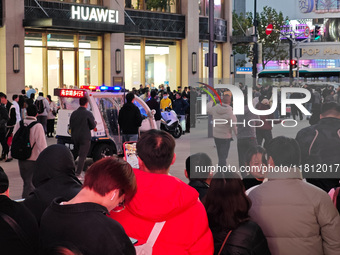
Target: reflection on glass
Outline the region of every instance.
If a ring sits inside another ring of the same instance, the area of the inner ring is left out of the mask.
[[[125,0],[125,7],[128,8],[137,9],[141,9],[142,7],[142,0]]]
[[[198,0],[199,14],[200,15],[204,15],[204,0]]]
[[[102,47],[98,36],[86,35],[80,35],[79,38],[79,79],[80,85],[89,85],[100,86],[100,79],[101,73],[100,69],[102,58],[102,51],[96,49],[101,49]]]
[[[25,43],[24,41],[25,46],[42,46],[42,35],[41,33],[37,33],[25,32]]]
[[[140,51],[140,45],[139,45],[128,44],[124,45],[124,62],[125,78],[124,76],[125,84],[126,88],[130,90],[135,86],[138,90],[141,83],[140,77],[141,79],[141,67],[140,58],[141,60]]]
[[[74,47],[74,35],[55,34],[47,34],[47,46],[52,47],[64,47],[62,48],[70,47]]]
[[[59,98],[60,102],[61,108],[67,110],[74,110],[78,109],[80,105],[79,104],[79,98],[62,97]],[[89,108],[88,110],[90,110]]]
[[[48,53],[48,94],[53,95],[54,95],[54,88],[58,88],[60,83],[60,72],[59,68],[60,56],[60,51],[58,50],[49,50]]]
[[[214,0],[214,17],[217,18],[222,18],[222,0]],[[209,16],[209,0],[205,0],[205,16]]]
[[[105,98],[100,98],[102,99],[96,99],[96,102],[102,115],[108,129],[110,135],[113,136],[118,135],[118,130],[119,132],[118,125],[118,112],[115,106],[109,99]]]
[[[75,70],[74,55],[74,51],[63,51],[63,84],[66,85],[67,88],[74,88],[75,82]]]
[[[145,80],[147,85],[158,87],[160,85],[169,82],[170,87],[176,87],[176,45],[162,46],[164,45],[152,46],[145,46]]]
[[[134,100],[133,103],[139,108],[140,112],[143,116],[147,117],[147,115],[146,111],[137,100]]]
[[[87,4],[96,5],[102,5],[102,0],[44,0],[47,1],[57,2],[60,1],[60,2],[75,3]]]

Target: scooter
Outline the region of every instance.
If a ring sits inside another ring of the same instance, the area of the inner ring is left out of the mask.
[[[182,134],[182,128],[179,122],[179,120],[175,111],[168,108],[166,108],[166,110],[162,112],[161,113],[162,116],[160,129],[165,131],[169,133],[175,138],[179,138]]]

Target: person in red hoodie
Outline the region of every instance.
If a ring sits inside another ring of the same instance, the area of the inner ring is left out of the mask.
[[[125,210],[118,213],[111,212],[109,217],[113,218],[121,224],[125,230],[128,236],[138,240],[136,246],[141,245],[146,243],[152,230],[156,223],[166,221],[158,236],[153,247],[153,255],[187,255],[191,254],[200,255],[212,255],[214,251],[213,237],[208,225],[207,215],[204,207],[198,198],[198,192],[194,189],[177,178],[169,175],[169,171],[170,167],[175,161],[176,156],[174,152],[175,144],[174,138],[166,132],[158,130],[149,130],[143,134],[137,143],[137,150],[140,169],[134,169],[137,182],[137,192],[131,202],[127,205]]]

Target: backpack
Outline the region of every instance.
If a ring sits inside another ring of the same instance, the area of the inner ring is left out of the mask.
[[[36,99],[35,104],[37,108],[37,113],[39,114],[43,113],[45,108],[44,105],[43,99],[41,100],[37,100]]]
[[[165,220],[164,222],[160,222],[156,223],[155,224],[150,234],[146,243],[142,245],[136,246],[135,245],[136,255],[152,255],[153,249],[153,247],[163,227],[165,223]]]
[[[35,144],[31,145],[30,140],[30,129],[39,122],[35,121],[26,126],[23,121],[22,119],[20,122],[20,127],[14,135],[13,139],[12,140],[11,150],[11,154],[13,158],[21,160],[25,160],[29,158],[31,156],[32,150]]]

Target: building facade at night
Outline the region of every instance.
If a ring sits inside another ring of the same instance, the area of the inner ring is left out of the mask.
[[[37,1],[33,0],[0,0],[0,90],[11,95],[30,85],[47,94],[53,95],[54,88],[87,85],[125,85],[126,89],[139,88],[139,84],[152,85],[169,84],[172,90],[180,86],[188,86],[190,80],[208,77],[208,69],[205,65],[205,55],[208,51],[208,14],[209,0],[64,0]],[[214,75],[217,79],[230,78],[230,56],[232,51],[230,42],[231,26],[231,1],[215,0],[215,51],[218,55]]]

